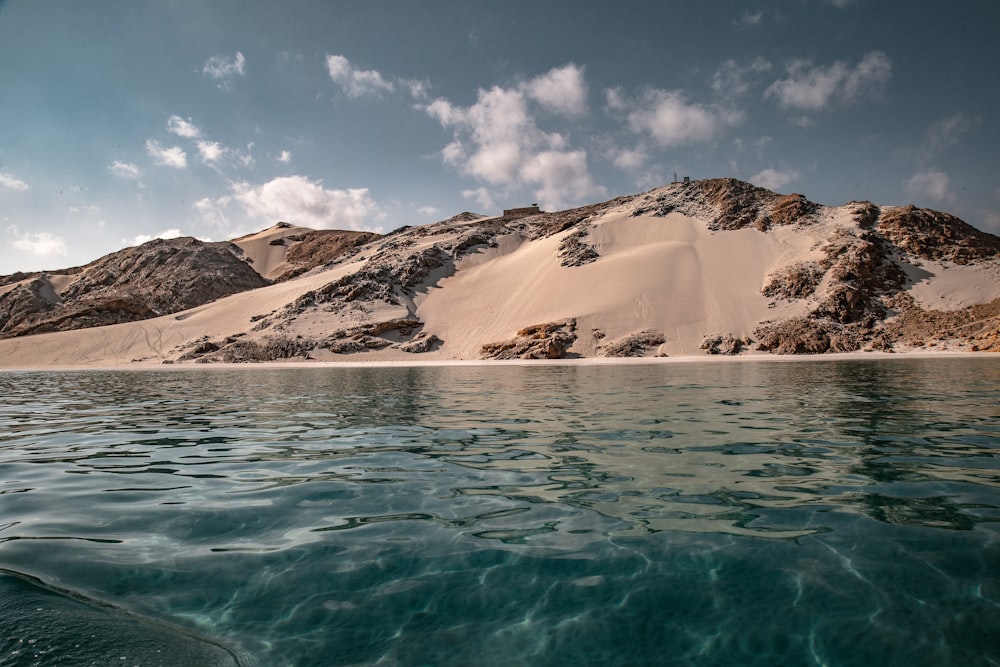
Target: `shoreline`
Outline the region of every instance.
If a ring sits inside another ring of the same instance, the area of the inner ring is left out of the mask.
[[[556,359],[524,359],[502,360],[476,359],[379,359],[332,361],[313,361],[309,360],[232,363],[219,362],[207,363],[160,364],[148,363],[77,365],[0,366],[0,373],[77,372],[116,372],[131,371],[140,372],[161,371],[170,372],[196,370],[286,369],[379,368],[479,367],[566,366],[589,366],[665,365],[694,363],[791,363],[833,361],[928,359],[970,359],[975,358],[1000,360],[1000,353],[963,351],[856,352],[794,355],[775,355],[767,353],[736,355],[713,355],[665,357],[591,357]]]

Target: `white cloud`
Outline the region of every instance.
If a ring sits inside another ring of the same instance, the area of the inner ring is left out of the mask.
[[[525,89],[528,95],[539,103],[547,110],[569,116],[585,114],[587,110],[587,88],[584,78],[583,68],[572,63],[553,69],[548,72],[533,79],[525,84]]]
[[[914,174],[906,183],[906,191],[916,197],[926,197],[938,201],[944,201],[952,199],[949,192],[950,179],[946,173],[934,170],[926,170]]]
[[[711,140],[725,127],[735,125],[742,121],[742,113],[724,110],[717,107],[688,102],[680,91],[648,90],[639,101],[631,105],[618,95],[617,102],[633,109],[627,113],[628,122],[634,132],[648,134],[660,145],[665,147]]]
[[[227,206],[231,201],[231,197],[224,197],[217,200],[208,197],[204,197],[196,201],[193,206],[203,221],[214,227],[222,229],[232,227],[231,222],[226,210]]]
[[[771,70],[771,63],[760,57],[758,57],[743,65],[732,59],[727,60],[720,64],[713,76],[711,84],[713,90],[723,98],[734,98],[744,96],[753,84],[759,79],[761,74]]]
[[[39,232],[37,233],[29,233],[21,235],[18,239],[13,242],[14,247],[24,252],[30,253],[39,257],[45,257],[64,256],[68,253],[65,239],[47,232]]]
[[[217,164],[226,157],[228,150],[218,142],[204,140],[200,140],[196,144],[201,160],[208,164]]]
[[[185,138],[195,139],[201,136],[201,132],[199,128],[192,123],[190,119],[185,119],[177,115],[173,115],[168,118],[167,125],[168,131],[178,136]]]
[[[518,179],[518,171],[528,155],[540,146],[548,147],[555,141],[539,129],[530,115],[525,95],[519,90],[494,87],[489,90],[480,90],[475,104],[467,108],[457,107],[442,98],[423,108],[429,115],[435,118],[445,127],[455,128],[456,138],[443,149],[442,156],[446,162],[461,166],[466,173],[493,184],[514,184]],[[465,146],[467,142],[473,150],[470,155]]]
[[[920,160],[928,161],[947,148],[957,143],[962,134],[971,129],[972,123],[964,113],[957,113],[932,124],[927,130],[923,147],[920,151]]]
[[[645,165],[649,159],[648,153],[641,146],[633,149],[624,148],[618,149],[613,149],[610,156],[614,164],[620,169],[631,171],[639,169]]]
[[[628,103],[620,87],[605,89],[606,110],[610,112],[625,112],[628,108]]]
[[[261,185],[254,186],[244,182],[233,184],[233,196],[223,198],[217,202],[222,205],[232,202],[240,204],[248,214],[268,222],[286,221],[305,226],[322,229],[373,229],[372,222],[386,217],[383,209],[371,197],[367,188],[347,189],[325,189],[320,182],[312,181],[302,176],[294,175],[276,178]]]
[[[280,154],[276,159],[280,162],[286,164],[290,163],[292,156],[291,152],[287,150],[282,150]]]
[[[407,89],[411,97],[416,100],[425,100],[428,96],[428,89],[431,85],[426,81],[411,79],[402,79],[400,81],[401,85]]]
[[[236,78],[245,76],[245,56],[238,50],[232,58],[225,56],[213,56],[206,61],[202,70],[203,74],[215,80],[219,88],[225,90],[230,90]]]
[[[489,191],[484,187],[480,187],[475,189],[468,189],[463,191],[462,194],[464,198],[474,200],[487,211],[492,211],[498,209]]]
[[[424,206],[417,209],[417,212],[425,216],[430,217],[438,215],[439,209],[435,207],[431,206]]]
[[[0,187],[11,189],[17,191],[25,191],[29,189],[29,185],[12,174],[0,172]]]
[[[346,57],[339,55],[327,55],[326,63],[328,72],[332,80],[343,88],[348,96],[354,98],[370,95],[393,92],[396,88],[393,84],[385,79],[377,70],[360,70],[353,67]]]
[[[155,239],[172,239],[182,236],[181,229],[173,228],[171,229],[165,230],[153,235],[138,235],[133,238],[131,242],[131,245],[135,246],[143,244]]]
[[[454,131],[453,139],[441,151],[442,161],[487,184],[508,188],[531,187],[542,204],[548,208],[558,208],[568,203],[604,193],[604,189],[595,185],[589,171],[586,151],[570,148],[566,137],[559,133],[542,131],[534,115],[541,110],[573,117],[586,111],[586,89],[582,68],[570,64],[508,88],[496,86],[478,91],[476,102],[468,107],[456,106],[443,97],[418,107],[445,127]],[[466,196],[478,200],[481,205],[495,208],[492,196],[484,189],[466,191]]]
[[[777,190],[798,179],[800,175],[798,171],[793,169],[779,170],[769,168],[763,170],[749,178],[750,182],[757,186],[772,190]]]
[[[427,100],[430,83],[425,80],[403,78],[384,74],[376,70],[365,70],[357,68],[343,55],[328,54],[326,58],[327,71],[332,80],[344,90],[348,97],[355,98],[400,92],[407,94],[415,101]]]
[[[538,185],[534,195],[546,210],[561,210],[573,202],[583,201],[592,196],[605,196],[605,188],[596,186],[588,170],[586,150],[574,150],[572,151],[544,151],[533,156],[522,168],[523,179]]]
[[[108,167],[109,170],[113,175],[130,180],[138,180],[142,175],[141,170],[135,164],[114,160]]]
[[[782,107],[811,111],[821,111],[832,105],[850,103],[866,96],[879,94],[892,76],[892,63],[883,52],[874,51],[865,55],[855,67],[851,68],[846,63],[838,61],[827,67],[817,66],[807,60],[795,59],[787,67],[788,78],[775,81],[765,92],[765,97],[775,97]]]
[[[147,152],[153,159],[156,164],[170,167],[178,169],[183,169],[187,167],[187,159],[186,154],[181,148],[176,146],[168,148],[164,147],[158,142],[154,140],[147,140],[145,144]]]

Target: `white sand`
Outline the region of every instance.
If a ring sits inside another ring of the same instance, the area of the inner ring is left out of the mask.
[[[977,304],[990,302],[1000,296],[1000,265],[993,263],[982,263],[969,266],[943,262],[923,261],[915,264],[903,263],[903,269],[912,283],[908,291],[921,308],[947,311],[956,310]]]
[[[761,321],[806,313],[808,302],[772,302],[759,293],[769,273],[797,262],[818,260],[822,244],[839,227],[857,226],[842,209],[825,209],[815,226],[779,228],[765,234],[752,229],[711,233],[702,222],[676,213],[661,218],[649,216],[630,217],[624,208],[595,221],[589,240],[600,252],[599,260],[579,267],[562,267],[558,255],[559,244],[571,231],[530,242],[511,234],[496,246],[464,257],[449,278],[439,269],[409,305],[377,307],[366,315],[345,316],[320,309],[305,312],[280,331],[256,332],[250,317],[274,313],[307,291],[317,289],[363,266],[363,260],[223,299],[184,312],[145,321],[76,331],[0,340],[0,368],[157,366],[180,355],[182,346],[242,334],[251,339],[271,334],[317,338],[341,328],[416,314],[425,324],[424,330],[445,341],[438,351],[416,355],[390,349],[357,355],[314,354],[319,361],[424,364],[478,359],[482,344],[511,338],[522,327],[575,317],[578,339],[570,351],[588,357],[595,356],[599,342],[591,331],[600,328],[606,342],[649,328],[663,333],[668,341],[659,349],[674,358],[710,359],[699,347],[708,334],[751,335]],[[997,264],[956,267],[927,263],[910,269],[914,296],[923,305],[956,307],[989,300],[1000,294]],[[280,271],[286,246],[269,244],[275,239],[309,230],[276,227],[236,240],[260,271],[273,275]],[[418,248],[449,237],[436,235],[418,239]],[[763,353],[749,353],[750,359],[773,358]],[[860,358],[875,358],[883,355],[857,353]]]
[[[254,270],[265,278],[271,280],[277,277],[287,268],[285,262],[288,247],[285,243],[272,245],[272,242],[282,240],[290,236],[303,234],[314,230],[305,227],[276,225],[260,232],[236,239],[232,242],[242,249]]]

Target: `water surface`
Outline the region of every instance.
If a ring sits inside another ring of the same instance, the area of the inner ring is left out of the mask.
[[[595,366],[253,369],[0,374],[0,632],[0,664],[190,664],[180,645],[217,661],[253,665],[998,665],[1000,657],[1000,359],[983,358]],[[99,614],[107,623],[60,624],[75,614]]]

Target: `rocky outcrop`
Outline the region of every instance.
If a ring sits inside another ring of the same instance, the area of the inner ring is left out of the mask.
[[[952,215],[932,210],[906,206],[906,207],[884,207],[875,229],[884,237],[904,251],[918,258],[950,261],[959,264],[967,264],[976,260],[1000,256],[1000,238],[978,230]]]
[[[634,216],[648,214],[664,216],[674,212],[705,220],[709,228],[716,231],[733,230],[750,227],[765,231],[775,225],[799,225],[812,223],[819,206],[798,194],[779,195],[769,190],[735,179],[724,178],[678,183],[647,194],[633,212]]]
[[[645,356],[648,350],[663,344],[666,340],[662,332],[651,330],[646,330],[630,334],[619,339],[606,343],[602,342],[597,348],[599,356],[608,357],[638,357]]]
[[[931,284],[957,264],[974,264],[977,279],[1000,275],[1000,240],[946,214],[912,207],[880,207],[869,202],[852,202],[841,207],[820,206],[797,194],[782,195],[733,179],[712,179],[671,185],[641,194],[559,212],[487,218],[468,212],[431,225],[403,226],[385,235],[293,227],[285,223],[242,239],[244,251],[231,243],[204,243],[191,238],[151,242],[57,274],[17,274],[0,278],[0,337],[129,322],[198,306],[217,298],[268,284],[247,264],[252,258],[277,281],[288,281],[313,270],[309,279],[270,291],[290,296],[235,318],[249,317],[244,336],[200,341],[174,352],[187,361],[256,361],[397,350],[414,354],[433,352],[501,359],[565,357],[577,340],[575,320],[527,326],[510,339],[467,349],[468,341],[450,332],[463,325],[434,312],[436,288],[477,284],[473,270],[489,274],[488,262],[542,239],[556,238],[532,247],[548,251],[558,242],[554,256],[532,255],[546,284],[562,280],[558,291],[573,290],[577,275],[603,278],[586,282],[595,297],[595,312],[576,306],[570,312],[586,313],[588,326],[617,328],[634,316],[634,333],[610,342],[597,333],[577,349],[605,356],[648,356],[665,343],[661,332],[641,327],[672,327],[718,296],[705,291],[718,282],[699,275],[698,288],[681,297],[662,298],[653,283],[649,300],[630,293],[627,242],[651,243],[632,259],[649,263],[671,233],[670,224],[652,224],[635,234],[617,235],[622,217],[684,215],[694,219],[683,224],[691,240],[670,240],[671,244],[690,243],[693,256],[705,250],[705,227],[716,237],[735,229],[759,247],[782,259],[763,276],[740,263],[740,288],[714,306],[705,330],[741,332],[708,336],[701,347],[710,354],[736,354],[750,347],[781,354],[802,354],[942,344],[992,349],[998,336],[989,310],[936,311],[919,308],[906,294],[914,282],[928,281],[916,291],[939,289]],[[521,281],[507,302],[535,307],[545,295],[533,293],[543,281]],[[768,311],[774,319],[749,325],[716,315],[731,304],[739,317]],[[449,346],[422,326],[424,312],[434,315],[439,336],[453,336]],[[510,316],[504,301],[491,294],[489,308]],[[762,295],[745,304],[747,276]],[[691,350],[702,339],[680,341],[682,327],[677,330],[679,349]],[[715,261],[701,263],[694,271],[727,270]],[[468,266],[473,280],[445,280]],[[987,284],[979,293],[997,294]]]
[[[36,276],[25,280],[8,292],[0,296],[0,336],[12,335],[28,321],[32,318],[38,318],[56,308],[62,303],[62,299],[55,293],[49,280],[44,276]]]
[[[788,301],[807,298],[812,296],[827,271],[815,262],[798,262],[778,270],[768,275],[766,283],[761,290],[762,294],[770,298],[781,299]]]
[[[580,266],[590,263],[598,259],[600,255],[594,247],[586,243],[586,239],[590,231],[589,227],[584,227],[567,236],[559,246],[559,257],[561,265],[565,267]]]
[[[699,348],[711,355],[737,355],[754,343],[749,337],[737,337],[731,334],[721,335],[711,336],[706,339]]]
[[[364,245],[379,238],[379,233],[333,230],[316,230],[300,235],[290,236],[286,239],[277,239],[289,246],[284,260],[287,267],[274,281],[278,282],[288,280],[315,268],[326,265],[354,254]]]
[[[237,256],[240,250],[230,243],[207,243],[187,237],[167,240],[159,239],[111,254],[79,269],[70,283],[58,295],[40,296],[46,290],[43,278],[37,277],[0,297],[0,335],[7,337],[84,328],[139,320],[188,309],[231,294],[263,286],[268,283]]]
[[[442,342],[437,337],[421,330],[424,324],[416,320],[398,319],[339,329],[321,338],[272,334],[253,339],[243,335],[229,337],[219,341],[204,339],[198,341],[179,356],[176,361],[195,361],[199,363],[236,363],[273,361],[297,358],[308,359],[318,351],[327,351],[336,354],[349,355],[392,347],[413,354],[428,352],[436,348]]]
[[[1000,298],[984,304],[979,304],[951,311],[943,311],[920,308],[908,294],[899,294],[892,303],[899,315],[886,323],[886,334],[895,342],[906,346],[920,348],[957,348],[978,351],[1000,352]]]
[[[576,319],[570,319],[564,321],[533,325],[519,330],[514,338],[499,342],[483,344],[480,358],[497,360],[512,359],[562,359],[576,339]]]
[[[759,350],[783,354],[816,354],[828,352],[847,352],[865,349],[890,350],[893,338],[886,334],[882,325],[890,302],[905,286],[905,276],[893,257],[891,244],[879,234],[860,225],[856,230],[841,229],[831,236],[821,248],[824,256],[818,263],[804,263],[793,265],[770,276],[762,291],[767,296],[789,300],[811,298],[812,307],[806,316],[762,323],[754,332]],[[824,279],[828,283],[823,293],[817,293],[816,289]],[[862,205],[857,215],[870,215],[870,211]]]
[[[807,317],[798,317],[776,322],[766,322],[756,329],[754,334],[757,339],[757,349],[778,354],[821,354],[831,352],[851,352],[863,349],[867,344],[870,349],[886,349],[890,346],[888,340],[874,339],[874,331],[857,325],[845,325],[829,319],[815,319]]]

